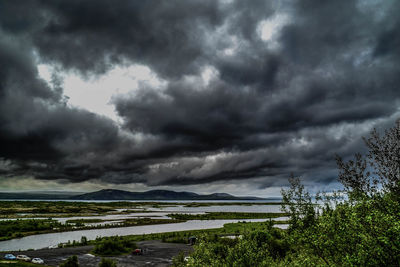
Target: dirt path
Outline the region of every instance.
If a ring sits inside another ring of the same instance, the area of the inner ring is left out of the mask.
[[[171,266],[172,258],[177,255],[182,251],[186,255],[193,251],[191,246],[184,244],[166,243],[156,240],[152,240],[150,241],[145,241],[137,242],[138,247],[143,249],[146,252],[142,255],[126,255],[111,257],[118,263],[117,267],[140,266]],[[93,248],[93,246],[84,246],[82,247],[61,248],[53,249],[44,249],[29,251],[20,251],[10,252],[15,255],[24,254],[32,258],[37,257],[41,258],[45,261],[46,265],[57,266],[70,256],[77,255],[81,267],[97,267],[101,259],[101,257],[91,255],[90,252]],[[0,253],[0,257],[3,258],[5,253]]]

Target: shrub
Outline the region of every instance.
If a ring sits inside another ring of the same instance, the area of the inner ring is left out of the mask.
[[[111,259],[106,258],[102,258],[100,264],[99,262],[99,267],[115,267],[117,266],[115,261]]]
[[[69,257],[64,263],[60,264],[60,267],[79,267],[78,259],[76,255]]]
[[[87,245],[88,241],[87,242],[87,237],[86,236],[82,236],[81,239],[80,243],[83,245]]]
[[[172,265],[172,266],[176,267],[174,266],[184,266],[186,264],[185,257],[184,253],[182,252],[180,252],[177,256],[173,258]]]
[[[226,243],[216,236],[210,236],[200,239],[187,263],[182,262],[181,256],[177,257],[174,262],[175,266],[317,266],[399,266],[400,260],[400,119],[394,128],[387,130],[382,137],[374,130],[368,139],[364,139],[369,150],[368,156],[364,157],[360,154],[356,154],[355,159],[345,162],[339,157],[337,159],[339,174],[338,180],[344,185],[344,190],[340,192],[334,192],[332,197],[326,194],[316,198],[324,203],[318,207],[298,178],[291,177],[290,182],[290,189],[282,190],[283,202],[283,211],[289,213],[290,221],[289,231],[281,231],[272,227],[271,223],[266,225],[264,230],[257,229],[244,233],[243,238],[231,243]]]
[[[131,250],[137,248],[136,244],[134,242],[127,239],[122,239],[118,237],[108,237],[110,238],[103,239],[100,243],[96,244],[93,252],[96,254],[101,255],[109,256],[114,255],[118,255],[129,252]]]

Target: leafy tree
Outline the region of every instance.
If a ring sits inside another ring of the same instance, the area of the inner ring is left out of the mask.
[[[345,199],[338,201],[332,206],[327,204],[328,198],[321,199],[326,203],[320,207],[321,215],[312,220],[311,199],[298,179],[291,179],[291,187],[282,193],[285,206],[290,213],[290,234],[289,239],[293,246],[300,245],[302,249],[297,250],[293,259],[305,258],[304,255],[308,255],[315,260],[321,261],[325,265],[348,266],[397,266],[400,262],[400,216],[399,185],[400,129],[400,121],[397,121],[395,127],[386,131],[382,137],[374,129],[369,138],[364,138],[369,151],[366,157],[356,154],[354,159],[345,162],[338,156],[339,180],[344,186]]]
[[[292,177],[289,179],[290,187],[288,190],[281,190],[282,198],[282,211],[289,214],[290,220],[290,230],[295,229],[301,229],[306,228],[314,224],[316,215],[315,208],[310,195],[304,188],[304,185],[302,185],[299,178],[295,178],[292,174]]]
[[[400,118],[393,128],[386,130],[382,137],[375,128],[372,132],[369,138],[364,138],[365,143],[369,150],[367,157],[363,157],[360,153],[355,155],[355,159],[345,162],[337,155],[337,161],[339,169],[339,181],[344,185],[347,192],[352,199],[358,199],[364,197],[372,197],[378,194],[385,193],[390,193],[399,196],[400,192]]]
[[[87,237],[86,236],[82,236],[81,239],[80,243],[83,245],[87,245],[88,243]]]
[[[187,262],[182,262],[178,257],[174,263],[177,266],[335,266],[400,266],[400,119],[394,127],[386,131],[381,135],[375,130],[364,140],[369,151],[367,155],[356,154],[354,159],[346,162],[337,156],[339,172],[338,180],[343,184],[345,190],[332,193],[334,195],[323,194],[315,198],[324,204],[317,206],[298,178],[289,178],[290,188],[282,191],[283,201],[283,210],[289,214],[290,220],[289,232],[273,228],[271,223],[262,230],[255,230],[245,233],[242,238],[228,241],[217,236],[206,236],[201,238]]]
[[[381,137],[375,128],[368,139],[364,139],[369,149],[368,160],[369,163],[374,170],[373,174],[377,177],[384,191],[393,193],[398,195],[400,192],[400,118],[396,123],[395,127],[385,131],[385,134]]]

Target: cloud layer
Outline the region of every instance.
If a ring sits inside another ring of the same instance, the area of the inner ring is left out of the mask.
[[[336,179],[334,153],[347,157],[363,149],[360,137],[367,134],[372,127],[386,127],[399,117],[400,48],[400,4],[396,1],[351,0],[253,1],[165,1],[41,1],[37,0],[24,3],[14,1],[0,2],[0,175],[10,177],[32,177],[43,180],[61,180],[73,183],[96,180],[109,184],[144,184],[148,186],[199,185],[225,182],[229,184],[248,182],[259,188],[283,185],[290,173],[302,176],[309,183],[328,184]],[[69,105],[63,93],[63,84],[58,74],[72,71],[86,78],[99,77],[118,66],[139,64],[148,67],[163,83],[159,86],[143,83],[130,93],[117,95],[111,100],[122,123]],[[37,64],[52,65],[56,71],[49,84],[38,73]]]

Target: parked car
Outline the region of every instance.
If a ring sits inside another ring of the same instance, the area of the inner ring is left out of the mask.
[[[31,258],[26,255],[17,255],[16,259],[18,260],[27,261],[25,262],[30,262],[31,260]]]
[[[132,252],[133,255],[142,255],[143,254],[143,250],[141,249],[134,249]]]
[[[6,254],[4,257],[4,259],[10,260],[14,260],[17,258],[12,254]]]
[[[40,264],[44,264],[44,260],[43,260],[40,258],[33,258],[32,261],[32,263]]]

